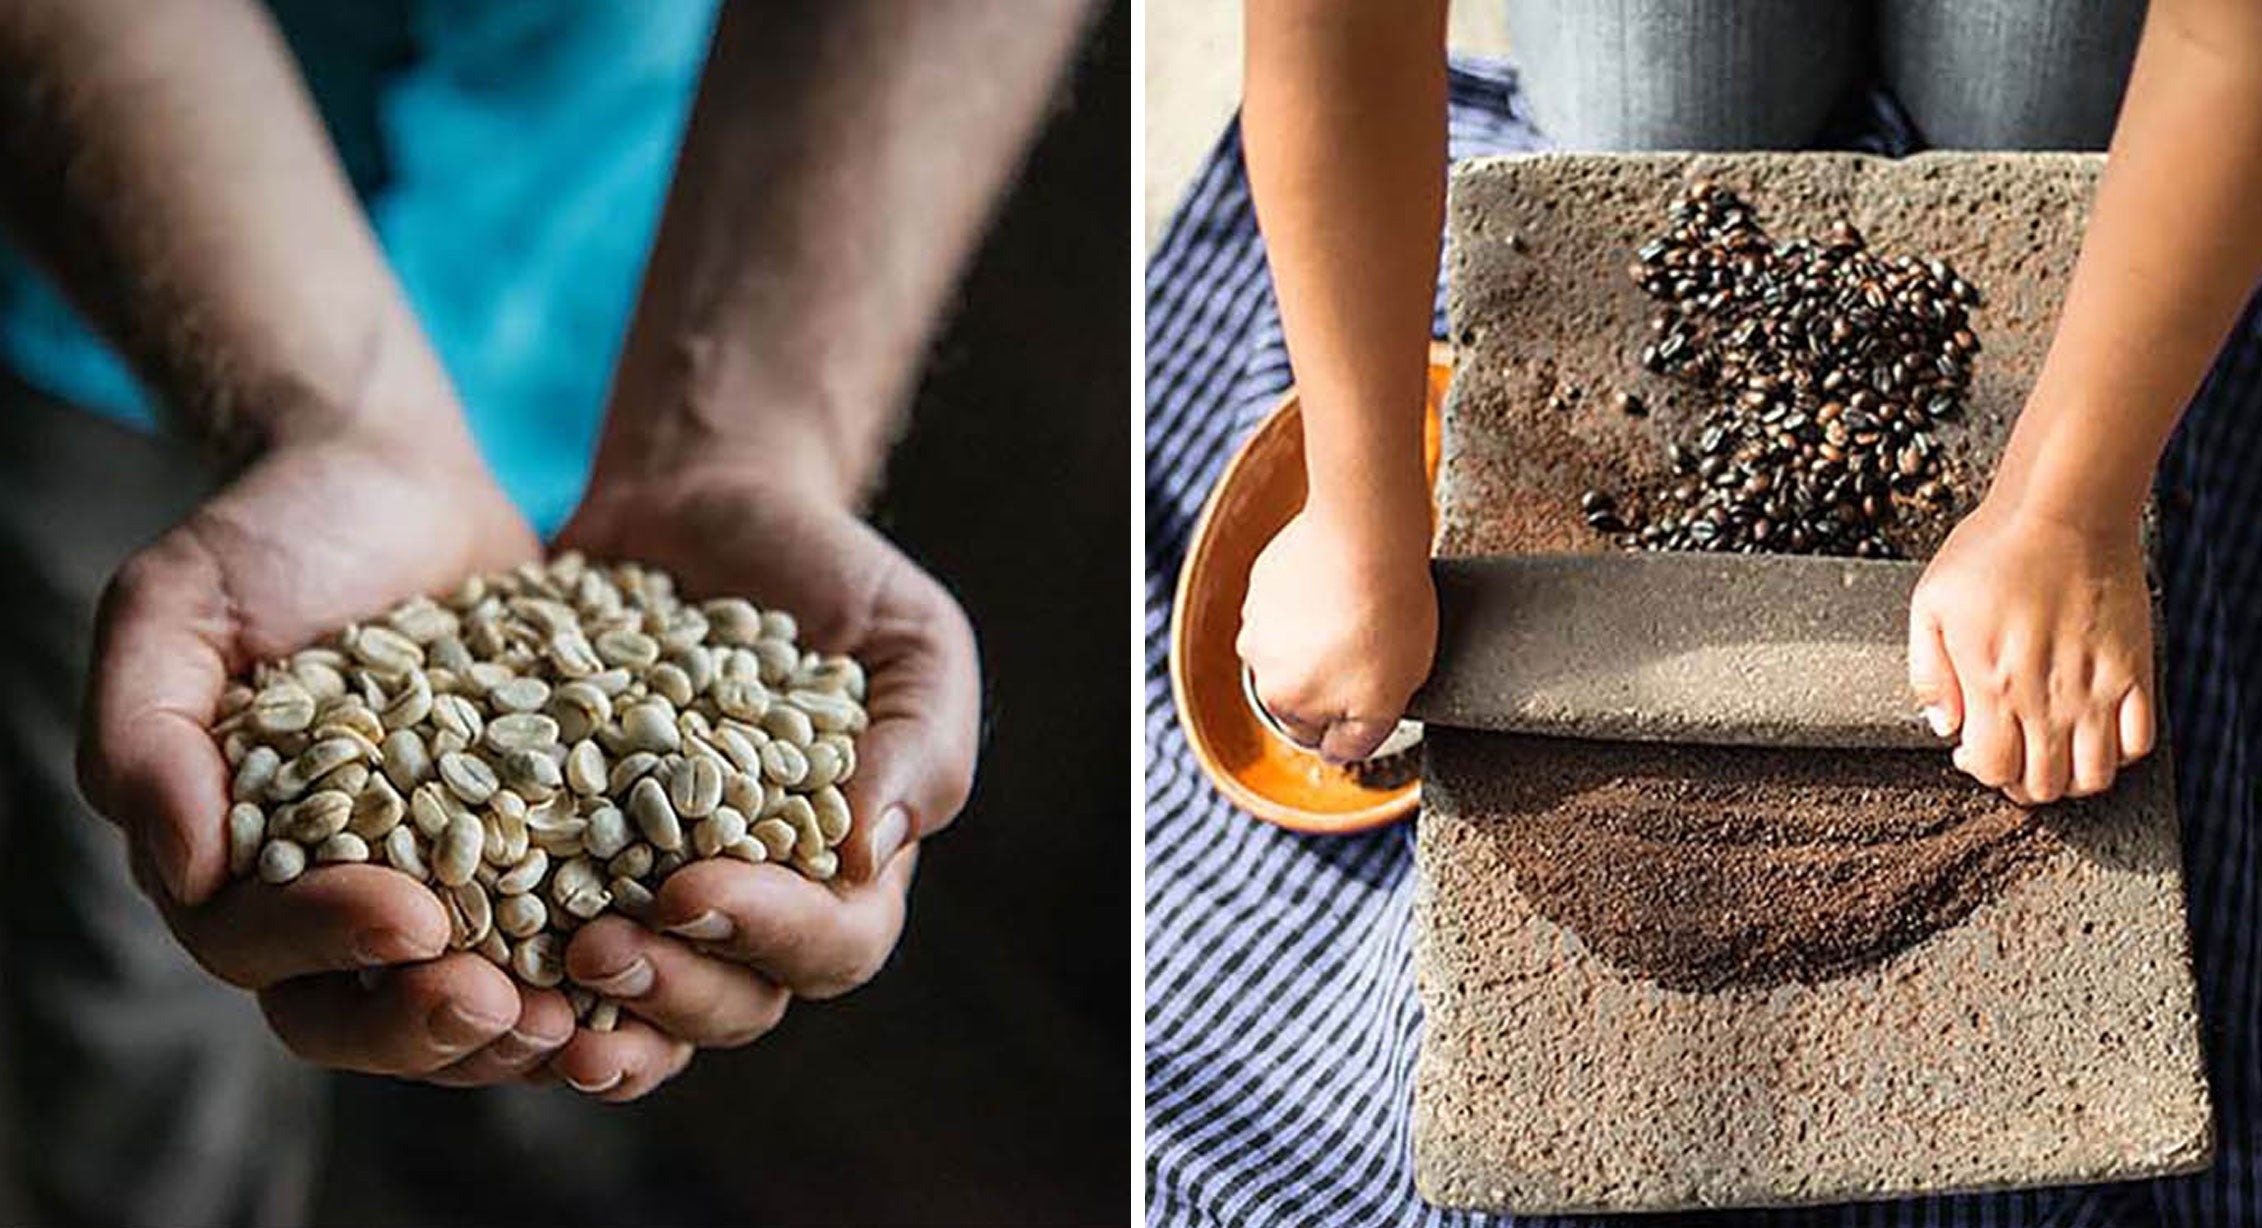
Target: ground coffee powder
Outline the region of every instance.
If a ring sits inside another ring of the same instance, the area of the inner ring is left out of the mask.
[[[1429,779],[1452,782],[1458,814],[1489,816],[1492,851],[1537,912],[1573,933],[1609,964],[1674,989],[1697,991],[1821,980],[1876,962],[1962,919],[2058,846],[2046,822],[1958,774],[1944,755],[1921,752],[1841,752],[1566,740],[1431,727],[1428,739]]]

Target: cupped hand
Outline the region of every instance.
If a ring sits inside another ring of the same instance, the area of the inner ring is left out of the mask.
[[[1252,672],[1259,701],[1297,740],[1339,763],[1370,755],[1392,732],[1408,701],[1431,669],[1437,632],[1437,609],[1425,540],[1376,547],[1356,533],[1338,531],[1308,511],[1292,519],[1259,554],[1250,575],[1236,651]]]
[[[853,815],[837,879],[817,883],[784,866],[717,859],[689,864],[662,883],[645,926],[621,917],[602,917],[578,931],[567,950],[566,969],[573,981],[622,1003],[622,1024],[612,1032],[579,1031],[548,1066],[571,1085],[613,1101],[640,1097],[684,1067],[695,1048],[745,1045],[777,1025],[791,999],[835,997],[869,980],[884,963],[900,935],[920,840],[951,822],[970,792],[978,745],[980,684],[974,635],[963,610],[939,584],[835,499],[725,471],[664,481],[604,484],[584,504],[558,542],[598,559],[633,558],[667,568],[690,596],[741,596],[796,617],[803,644],[823,652],[852,654],[867,669],[869,726],[857,739],[858,768],[843,790]]]
[[[2095,794],[2109,788],[2120,768],[2146,755],[2154,745],[2153,648],[2149,598],[2135,523],[2104,529],[2003,505],[1991,497],[1959,524],[1928,566],[1912,597],[1909,634],[1910,681],[1935,732],[1959,739],[1953,760],[1960,769],[2024,805]]]
[[[101,601],[79,756],[80,785],[93,806],[122,827],[137,879],[188,951],[212,974],[257,993],[273,1029],[295,1053],[324,1065],[459,1083],[501,1080],[536,1066],[572,1029],[572,1009],[558,992],[525,990],[476,953],[447,953],[448,919],[430,890],[386,868],[364,865],[323,866],[284,886],[228,881],[225,825],[231,772],[209,729],[230,675],[410,596],[450,588],[471,571],[506,567],[537,556],[538,542],[464,442],[454,449],[350,428],[277,447],[116,572]]]

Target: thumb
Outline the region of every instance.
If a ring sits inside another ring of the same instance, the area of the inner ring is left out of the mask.
[[[938,595],[934,611],[883,626],[860,650],[870,677],[866,704],[872,722],[856,742],[857,771],[842,788],[854,821],[841,850],[844,874],[852,881],[872,881],[906,843],[932,834],[951,822],[970,794],[978,748],[981,692],[977,651],[971,627],[956,603]]]
[[[1960,685],[1937,618],[1924,607],[1921,596],[1913,601],[1909,624],[1908,655],[1909,680],[1928,726],[1942,739],[1953,737],[1960,731],[1963,717]]]
[[[141,847],[174,904],[196,905],[216,891],[225,878],[225,835],[221,819],[228,807],[228,768],[207,726],[227,680],[221,645],[228,641],[231,621],[217,568],[199,546],[176,531],[126,562],[101,598],[78,757],[80,786],[91,806],[121,825],[130,841]]]

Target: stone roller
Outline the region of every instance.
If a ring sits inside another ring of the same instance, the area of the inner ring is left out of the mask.
[[[1446,558],[1434,563],[1441,619],[1436,668],[1412,705],[1416,717],[1454,727],[1562,737],[1717,745],[1908,749],[1944,746],[1924,724],[1906,678],[1906,610],[1921,564],[1806,556],[1629,553]]]

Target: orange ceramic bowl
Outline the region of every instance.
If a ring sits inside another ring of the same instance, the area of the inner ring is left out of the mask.
[[[1349,771],[1285,740],[1267,727],[1246,698],[1236,643],[1249,571],[1262,547],[1301,509],[1306,493],[1299,402],[1291,389],[1226,466],[1197,523],[1176,590],[1172,614],[1170,669],[1179,719],[1202,770],[1225,797],[1258,817],[1300,832],[1341,834],[1371,829],[1406,817],[1418,803],[1419,781],[1388,788],[1370,788]],[[1431,352],[1425,430],[1425,458],[1434,483],[1439,449],[1439,411],[1451,371],[1451,350],[1439,344]]]

